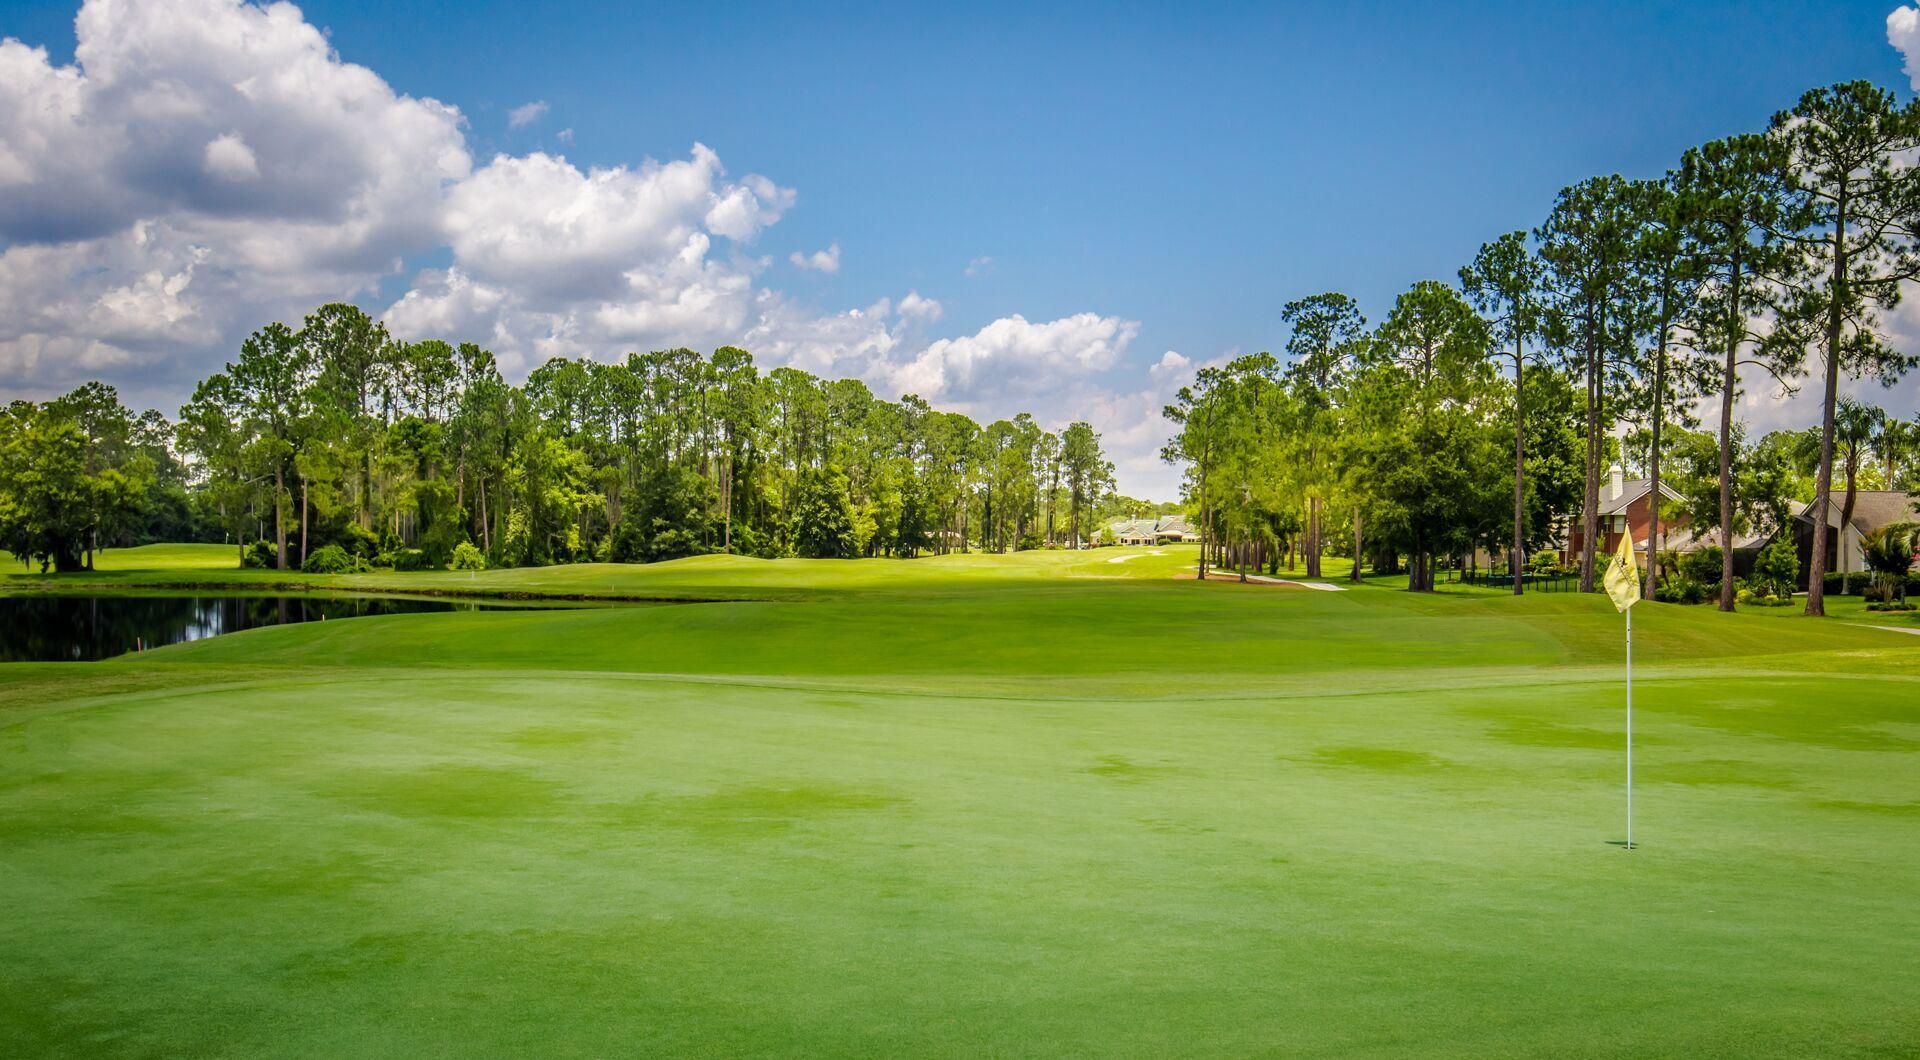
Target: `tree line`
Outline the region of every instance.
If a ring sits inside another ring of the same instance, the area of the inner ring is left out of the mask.
[[[0,423],[0,548],[60,570],[84,569],[97,548],[158,540],[224,540],[279,569],[306,564],[320,548],[375,564],[441,566],[464,547],[493,565],[656,560],[718,551],[768,557],[909,556],[974,548],[1000,550],[1081,544],[1115,503],[1112,472],[1098,433],[1083,421],[1049,432],[1027,413],[983,425],[909,395],[896,402],[877,398],[857,379],[826,380],[787,366],[762,373],[745,350],[725,346],[706,356],[684,349],[631,354],[615,363],[555,358],[536,368],[522,386],[504,382],[492,354],[476,344],[397,340],[356,306],[330,303],[295,327],[269,323],[246,338],[233,361],[198,385],[176,421],[124,409],[112,388],[96,382],[46,403],[13,402]]]
[[[1282,359],[1263,353],[1204,368],[1165,411],[1177,433],[1162,455],[1186,468],[1185,493],[1209,540],[1202,563],[1271,562],[1297,541],[1312,576],[1333,540],[1377,569],[1394,570],[1404,556],[1412,591],[1432,588],[1434,557],[1503,552],[1517,594],[1533,552],[1579,536],[1579,586],[1594,590],[1602,481],[1615,458],[1641,469],[1660,498],[1662,481],[1685,479],[1690,530],[1717,535],[1721,551],[1720,608],[1735,607],[1734,539],[1757,528],[1780,528],[1793,467],[1811,461],[1810,500],[1823,512],[1833,496],[1836,466],[1846,478],[1844,509],[1850,519],[1862,454],[1880,452],[1888,489],[1911,454],[1911,426],[1840,396],[1843,381],[1868,379],[1891,385],[1917,362],[1884,340],[1881,321],[1920,271],[1920,173],[1908,161],[1920,142],[1920,101],[1903,105],[1873,83],[1851,82],[1810,91],[1763,129],[1689,148],[1670,171],[1652,180],[1599,175],[1562,190],[1540,225],[1488,241],[1451,281],[1424,280],[1400,296],[1377,326],[1369,327],[1352,298],[1333,292],[1292,301],[1281,314],[1291,330]],[[1756,377],[1785,388],[1805,377],[1819,392],[1821,415],[1811,443],[1796,431],[1750,443],[1734,412],[1744,384]],[[1816,517],[1806,613],[1822,615],[1828,520]],[[1662,579],[1658,546],[1649,550],[1648,595]],[[1695,432],[1702,409],[1718,410],[1712,438]],[[1663,505],[1655,505],[1653,541],[1662,542]],[[1329,511],[1351,522],[1330,528]]]

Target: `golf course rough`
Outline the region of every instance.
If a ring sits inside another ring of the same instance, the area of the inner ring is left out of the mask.
[[[674,606],[403,615],[260,629],[97,663],[0,665],[0,1041],[17,1056],[838,1055],[1895,1056],[1920,1048],[1920,639],[1861,624],[1648,604],[1636,609],[1636,852],[1622,851],[1621,621],[1603,597],[1467,590],[1412,596],[1377,578],[1340,593],[1186,579],[1192,547],[1110,564],[1114,550],[886,561],[765,561],[716,556],[662,564],[324,578],[233,569],[230,549],[166,546],[108,554],[93,576],[5,578],[5,592],[245,583],[714,601]]]

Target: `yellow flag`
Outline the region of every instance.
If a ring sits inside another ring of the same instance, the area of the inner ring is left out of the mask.
[[[1630,531],[1622,534],[1619,554],[1606,572],[1604,580],[1605,589],[1619,611],[1623,613],[1641,599],[1640,579]]]

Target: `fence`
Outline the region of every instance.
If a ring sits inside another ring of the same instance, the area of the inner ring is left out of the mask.
[[[1527,572],[1521,575],[1522,589],[1539,592],[1578,592],[1578,575],[1570,573],[1542,574]],[[1489,588],[1512,589],[1514,579],[1510,573],[1452,568],[1448,582]]]

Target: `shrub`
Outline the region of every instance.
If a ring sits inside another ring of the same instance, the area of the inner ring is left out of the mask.
[[[1710,545],[1694,551],[1679,555],[1674,567],[1681,576],[1705,585],[1717,587],[1721,577],[1723,562],[1723,551],[1717,546]]]
[[[342,529],[339,535],[339,544],[347,551],[358,557],[366,558],[371,557],[381,551],[378,537],[370,530],[354,522],[348,522]]]
[[[1871,580],[1871,576],[1861,572],[1851,572],[1844,574],[1837,572],[1827,572],[1823,581],[1826,596],[1861,596],[1864,590]]]
[[[1771,607],[1780,607],[1791,606],[1794,602],[1792,595],[1774,595],[1748,587],[1739,590],[1736,597],[1738,603],[1744,606]]]
[[[1916,610],[1915,605],[1902,601],[1872,601],[1865,604],[1865,610],[1871,612],[1907,612]]]
[[[1883,601],[1904,600],[1906,585],[1913,562],[1915,539],[1912,523],[1897,523],[1874,530],[1866,535],[1862,543],[1865,564],[1873,573],[1876,595]]]
[[[1757,555],[1753,571],[1747,583],[1759,595],[1791,598],[1798,576],[1797,553],[1792,539],[1784,537],[1772,542]]]
[[[254,542],[245,549],[240,562],[243,568],[268,569],[277,567],[277,549],[273,543],[262,540]]]
[[[310,553],[301,569],[307,573],[330,574],[354,573],[370,569],[364,559],[349,552],[337,545],[326,545]]]
[[[426,554],[422,550],[414,548],[401,548],[392,553],[392,569],[396,571],[419,571],[427,568]]]
[[[1654,599],[1660,602],[1686,604],[1700,604],[1710,597],[1709,587],[1699,582],[1681,575],[1676,574],[1661,579],[1654,592]]]
[[[454,547],[448,566],[450,570],[480,571],[486,569],[486,560],[480,549],[470,542],[463,541]]]

